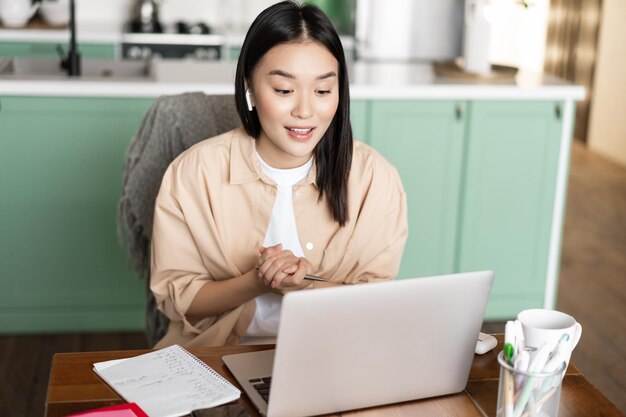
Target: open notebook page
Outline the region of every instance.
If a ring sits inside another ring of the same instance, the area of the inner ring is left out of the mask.
[[[187,415],[193,410],[212,407],[238,399],[241,392],[234,386],[197,358],[178,345],[126,359],[95,363],[94,370],[120,395],[128,402],[135,402],[151,417],[173,417]]]

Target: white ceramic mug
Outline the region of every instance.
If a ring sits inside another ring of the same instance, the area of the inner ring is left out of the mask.
[[[22,27],[27,23],[37,10],[40,3],[32,4],[30,0],[0,0],[0,19],[6,27]]]
[[[582,333],[582,326],[571,316],[565,313],[553,310],[541,309],[532,309],[521,311],[516,318],[521,322],[526,347],[538,349],[547,342],[554,349],[564,333],[570,337],[565,343],[566,363],[569,364],[571,353],[579,341]]]

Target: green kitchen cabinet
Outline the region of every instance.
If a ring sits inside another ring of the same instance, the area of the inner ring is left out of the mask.
[[[475,101],[470,104],[469,115],[471,122],[466,136],[467,146],[463,179],[458,242],[457,269],[461,271],[493,269],[496,276],[487,312],[490,318],[509,318],[525,308],[543,308],[553,216],[562,122],[560,115],[561,102],[550,101],[503,102],[499,101]]]
[[[409,229],[409,235],[399,274],[400,278],[448,273],[454,272],[454,263],[461,176],[464,132],[466,121],[463,102],[449,101],[380,101],[371,102],[369,143],[386,157],[397,168],[402,179],[407,197]]]
[[[364,142],[368,142],[368,123],[370,103],[366,100],[355,100],[350,102],[350,116],[353,134],[354,138]]]
[[[144,328],[144,284],[129,270],[124,252],[117,241],[116,228],[116,207],[121,191],[124,156],[131,139],[154,99],[110,98],[0,97],[0,220],[0,263],[3,275],[0,281],[0,333],[117,330],[136,330]],[[351,109],[354,131],[360,136],[366,133],[368,101],[356,101]]]
[[[0,97],[0,261],[2,277],[0,281],[0,332],[40,332],[144,329],[145,285],[128,268],[124,252],[116,240],[116,205],[121,192],[124,155],[132,137],[153,100],[146,99],[24,97]]]
[[[409,235],[398,278],[488,269],[494,270],[496,276],[486,315],[490,319],[510,318],[524,308],[543,307],[546,289],[561,135],[560,101],[450,101],[378,100],[370,103],[368,118],[369,143],[397,167],[406,190],[408,206]]]
[[[39,57],[55,57],[59,56],[57,49],[57,45],[61,45],[65,54],[67,54],[68,48],[68,42],[30,42],[21,41],[17,42],[0,42],[0,56]],[[79,43],[78,48],[82,58],[116,59],[116,48],[114,44],[98,43]]]
[[[354,136],[378,149],[399,171],[407,194],[409,236],[398,277],[403,278],[493,268],[496,278],[487,310],[487,319],[511,318],[521,309],[545,305],[546,273],[554,224],[555,188],[563,122],[560,117],[561,101],[413,100],[358,99],[351,102],[351,119]],[[130,271],[116,235],[116,206],[120,195],[125,151],[154,99],[87,97],[4,97],[0,97],[0,264],[0,333],[117,330],[144,329],[145,284]]]

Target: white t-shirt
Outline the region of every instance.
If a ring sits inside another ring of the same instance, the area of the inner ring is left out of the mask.
[[[305,178],[308,174],[312,166],[312,158],[305,164],[299,167],[290,169],[278,169],[270,166],[257,154],[260,165],[265,175],[277,184],[277,190],[276,197],[268,227],[264,240],[264,246],[267,247],[282,243],[283,249],[292,251],[295,256],[302,257],[304,253],[299,238],[294,214],[292,194],[294,185]],[[282,296],[274,293],[269,293],[257,297],[255,314],[241,343],[258,343],[258,339],[252,338],[275,338],[277,334],[281,308]]]

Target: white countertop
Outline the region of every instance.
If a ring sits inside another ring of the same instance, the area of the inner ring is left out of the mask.
[[[67,42],[69,39],[69,29],[65,28],[0,28],[0,42]],[[111,22],[83,22],[85,23],[78,22],[77,27],[77,37],[81,42],[88,43],[99,43],[116,44],[121,41],[123,28],[120,24]]]
[[[552,76],[520,72],[516,75],[514,80],[491,83],[475,83],[448,77],[438,77],[431,64],[375,63],[357,62],[350,66],[351,98],[356,99],[460,99],[541,100],[582,100],[586,94],[583,87],[570,84]],[[234,94],[234,73],[236,62],[211,62],[175,61],[163,60],[153,62],[150,71],[150,77],[145,79],[69,78],[62,76],[39,79],[32,78],[0,77],[0,95],[11,96],[71,96],[94,97],[156,97],[166,94],[177,94],[190,91],[200,91],[210,94]]]
[[[514,80],[476,83],[449,77],[438,77],[431,64],[379,63],[356,62],[350,66],[351,97],[355,99],[445,99],[563,99],[580,100],[584,98],[585,92],[583,87],[570,84],[552,76],[519,71]],[[176,94],[188,91],[202,91],[208,94],[234,94],[234,62],[217,62],[209,63],[186,61],[153,61],[150,70],[150,77],[145,79],[95,78],[82,77],[78,79],[63,77],[30,78],[26,77],[16,78],[0,77],[0,95],[59,96],[144,97],[155,97],[165,94]],[[122,28],[119,23],[82,22],[78,27],[78,38],[82,43],[120,43],[123,37]],[[0,29],[0,41],[32,41],[63,42],[69,38],[68,29]],[[227,44],[241,44],[243,36],[224,36]]]

